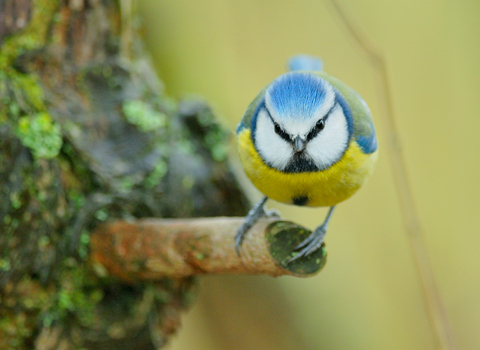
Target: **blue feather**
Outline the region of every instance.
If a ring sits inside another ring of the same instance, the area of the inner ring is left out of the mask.
[[[348,104],[342,95],[335,90],[336,92],[336,100],[340,105],[346,118],[347,122],[348,131],[350,138],[353,134],[354,130],[354,122],[352,113],[350,108]]]
[[[247,127],[244,123],[243,125],[243,118],[239,123],[236,128],[236,134],[239,134],[240,132],[241,131]]]
[[[313,117],[324,101],[326,96],[325,86],[323,80],[317,76],[312,74],[294,72],[285,74],[276,79],[272,84],[267,91],[270,97],[270,101],[266,100],[276,112],[280,118],[298,118],[309,119]]]
[[[258,104],[253,114],[250,127],[251,127],[251,136],[253,143],[255,139],[257,119],[259,113],[261,109],[261,108],[265,107],[265,100],[263,97],[260,102]]]
[[[376,135],[373,123],[371,121],[370,125],[372,131],[370,135],[360,135],[356,136],[355,140],[361,149],[363,153],[367,154],[371,154],[377,150],[378,146]],[[346,101],[337,91],[336,97],[337,101],[342,108],[345,116],[346,116],[349,133],[351,136],[353,133],[354,125],[353,118],[351,110]]]
[[[357,143],[365,154],[370,154],[376,151],[378,147],[378,143],[376,137],[376,133],[374,128],[373,123],[371,123],[371,127],[372,133],[368,136],[364,136],[362,135],[357,137],[356,140]]]

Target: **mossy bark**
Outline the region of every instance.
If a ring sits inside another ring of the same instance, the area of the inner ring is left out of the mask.
[[[0,349],[153,349],[161,346],[178,325],[180,312],[190,303],[194,282],[191,278],[169,279],[154,283],[143,282],[132,285],[98,279],[88,268],[87,260],[90,232],[100,223],[116,218],[166,217],[171,218],[245,214],[246,202],[225,162],[225,132],[216,124],[209,107],[199,101],[174,102],[165,95],[132,25],[131,1],[95,0],[8,0],[0,4]]]

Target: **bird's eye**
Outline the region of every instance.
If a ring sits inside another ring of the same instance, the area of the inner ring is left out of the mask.
[[[275,123],[274,125],[274,129],[277,134],[286,141],[290,142],[291,140],[289,134],[284,131],[279,125]]]
[[[316,129],[319,131],[323,130],[325,126],[325,123],[323,119],[319,120],[316,124]]]

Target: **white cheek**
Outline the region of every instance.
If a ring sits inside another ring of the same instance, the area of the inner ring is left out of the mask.
[[[261,156],[267,163],[277,169],[282,170],[287,166],[293,154],[293,150],[291,145],[275,133],[273,123],[270,118],[264,110],[261,110],[258,115],[255,136],[255,145]]]
[[[319,169],[326,169],[338,161],[342,156],[346,149],[348,141],[348,128],[346,119],[340,106],[338,106],[332,112],[326,121],[324,129],[313,139],[307,144],[306,152]]]

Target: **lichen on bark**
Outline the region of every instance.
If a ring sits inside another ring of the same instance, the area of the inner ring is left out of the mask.
[[[131,285],[108,279],[99,279],[86,265],[90,232],[100,223],[116,218],[217,216],[218,215],[244,215],[246,202],[225,160],[225,133],[218,125],[209,107],[202,101],[173,102],[164,92],[136,34],[129,33],[129,41],[122,38],[129,31],[123,28],[118,1],[90,1],[25,0],[14,5],[26,7],[5,7],[5,16],[23,16],[26,20],[25,26],[0,33],[0,185],[0,349],[100,348],[107,349],[150,349],[161,346],[178,325],[180,312],[191,302],[194,280],[189,278]],[[124,43],[130,43],[127,56]]]

